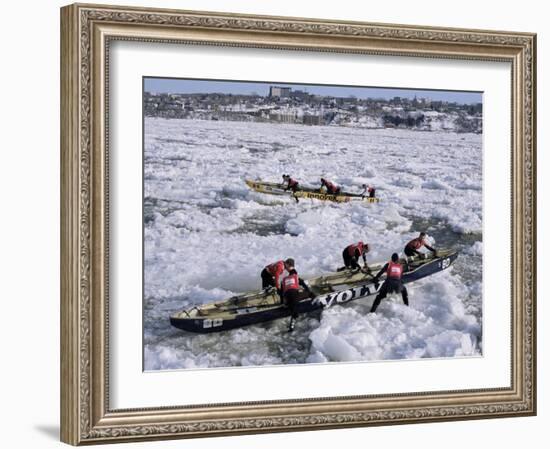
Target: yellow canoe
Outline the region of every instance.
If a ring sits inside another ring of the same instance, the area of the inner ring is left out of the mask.
[[[354,193],[344,192],[337,194],[332,194],[324,193],[317,189],[302,187],[295,192],[288,190],[285,191],[284,185],[276,183],[250,180],[245,180],[246,184],[253,190],[257,192],[268,194],[284,196],[292,196],[298,198],[306,198],[324,201],[330,201],[340,203],[345,203],[355,201],[366,203],[377,203],[381,200],[378,198],[373,198],[363,195]]]

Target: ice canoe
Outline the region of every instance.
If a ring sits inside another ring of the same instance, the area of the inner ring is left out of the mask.
[[[171,325],[182,330],[198,333],[209,333],[227,330],[288,317],[291,311],[282,303],[278,293],[274,289],[270,291],[256,291],[244,293],[221,301],[200,305],[170,315]],[[377,288],[372,278],[384,264],[371,265],[371,273],[348,270],[330,273],[309,279],[306,281],[313,293],[312,297],[306,292],[300,289],[301,299],[298,304],[298,313],[302,314],[364,298],[375,294],[384,279],[383,275]],[[451,266],[458,256],[458,252],[453,250],[438,250],[437,256],[428,255],[424,258],[416,257],[400,260],[404,266],[403,283],[410,283],[442,271]]]
[[[303,187],[296,191],[286,190],[283,184],[268,182],[248,180],[245,180],[246,184],[253,190],[257,192],[268,194],[284,196],[292,196],[298,198],[304,198],[343,203],[354,201],[369,203],[376,203],[380,201],[379,198],[372,198],[362,194],[346,192],[343,191],[338,194],[333,194],[323,193],[318,189]]]

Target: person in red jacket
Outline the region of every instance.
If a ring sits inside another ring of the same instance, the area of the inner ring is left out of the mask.
[[[436,255],[436,250],[425,242],[426,234],[425,232],[420,232],[419,237],[409,241],[405,247],[404,252],[406,256],[411,257],[417,255],[421,255],[423,254],[417,250],[424,247]]]
[[[295,326],[295,322],[298,315],[297,305],[300,300],[299,290],[301,286],[312,297],[313,295],[307,284],[299,277],[295,267],[295,263],[293,259],[289,258],[284,262],[285,268],[289,274],[281,281],[281,290],[283,302],[291,310],[291,319],[289,325],[288,331],[292,332]]]
[[[367,193],[369,194],[369,198],[375,198],[376,190],[374,186],[369,185],[368,187],[367,185]]]
[[[376,288],[378,288],[378,281],[382,274],[386,273],[386,278],[375,299],[371,308],[370,313],[374,313],[382,300],[389,294],[394,293],[401,293],[404,305],[408,306],[408,293],[406,287],[402,284],[403,267],[399,262],[399,257],[397,253],[393,253],[389,262],[384,265],[374,278]]]
[[[288,175],[284,174],[283,175],[283,184],[287,184],[286,185],[284,190],[286,191],[290,190],[295,194],[296,192],[299,188],[299,183]],[[298,198],[294,195],[294,199],[295,199],[297,203],[299,202]]]
[[[357,242],[348,246],[344,249],[342,254],[344,262],[345,268],[350,269],[359,269],[361,268],[358,262],[359,258],[362,257],[364,264],[363,269],[370,271],[367,264],[366,255],[370,250],[370,246],[362,241]]]
[[[261,273],[262,285],[262,289],[266,289],[270,287],[273,287],[280,291],[280,279],[285,269],[285,263],[282,259],[265,267],[264,268]]]
[[[286,174],[282,174],[283,180],[283,184],[286,184],[285,189],[285,191],[290,190],[294,193],[296,192],[299,187],[299,183],[288,175]]]
[[[367,193],[369,198],[375,198],[376,190],[374,186],[363,184],[363,189],[362,196],[367,196]]]
[[[340,194],[341,188],[335,184],[330,181],[326,180],[325,178],[321,178],[321,186],[320,191],[324,187],[325,187],[328,194],[331,194],[336,195]]]

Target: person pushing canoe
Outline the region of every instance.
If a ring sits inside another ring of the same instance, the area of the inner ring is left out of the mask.
[[[325,188],[327,193],[329,194],[336,195],[340,194],[341,190],[341,188],[335,184],[330,181],[325,179],[326,178],[321,178],[321,186],[319,190],[322,191],[323,187]]]
[[[345,268],[355,270],[362,269],[358,263],[360,257],[362,258],[364,263],[363,270],[370,272],[370,269],[367,264],[366,255],[370,250],[368,243],[363,243],[363,240],[348,246],[344,249],[342,254],[344,262]]]
[[[284,266],[288,274],[282,281],[281,286],[282,299],[284,303],[291,311],[291,318],[288,329],[289,333],[293,331],[295,326],[295,322],[298,315],[297,305],[300,299],[299,292],[301,286],[312,298],[313,294],[304,280],[299,277],[295,267],[294,259],[290,258],[284,261]]]
[[[405,247],[404,252],[406,256],[411,257],[416,255],[418,256],[422,256],[422,252],[418,251],[421,247],[424,247],[430,251],[435,255],[437,254],[436,249],[430,246],[425,242],[426,236],[426,232],[420,232],[419,236],[413,240],[409,241]]]
[[[363,184],[363,192],[361,193],[364,197],[368,195],[368,198],[375,198],[376,196],[376,191],[375,187],[371,185]]]
[[[285,191],[291,190],[294,194],[298,189],[299,187],[299,183],[288,175],[289,174],[284,174],[282,175],[283,179],[283,183],[285,186]]]
[[[299,188],[299,183],[288,175],[289,174],[284,174],[282,175],[283,179],[283,185],[285,185],[284,191],[285,190],[286,191],[291,190],[292,191],[294,195],[293,195],[297,203],[299,202],[298,198],[295,195],[296,192]]]
[[[271,287],[275,288],[279,291],[281,287],[280,279],[285,269],[285,263],[282,259],[278,261],[264,267],[261,273],[262,285],[262,289],[267,289]]]
[[[399,257],[397,253],[393,253],[390,261],[386,263],[374,278],[375,286],[377,287],[379,278],[386,272],[386,278],[375,299],[371,308],[370,313],[374,313],[382,300],[389,294],[394,293],[401,293],[404,305],[408,306],[408,292],[402,281],[403,267],[399,262]]]

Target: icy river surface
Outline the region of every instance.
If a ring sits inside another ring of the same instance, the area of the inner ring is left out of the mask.
[[[144,149],[144,364],[146,370],[447,357],[481,356],[482,345],[482,135],[443,132],[423,132],[394,129],[370,129],[274,124],[145,118]],[[260,272],[265,265],[284,258],[294,257],[299,274],[305,278],[336,270],[342,264],[341,255],[344,247],[361,239],[370,243],[369,262],[385,262],[394,250],[401,253],[406,242],[424,230],[433,246],[460,249],[460,256],[450,269],[408,285],[410,308],[403,305],[400,297],[387,297],[374,314],[369,314],[372,298],[326,309],[321,314],[299,316],[295,332],[288,333],[286,319],[213,334],[192,334],[170,327],[169,316],[176,311],[261,287]],[[306,185],[318,186],[320,177],[327,178],[351,191],[360,192],[362,183],[374,185],[381,200],[378,204],[337,204],[312,200],[299,201],[250,191],[243,180],[247,178],[278,182],[285,172]]]

